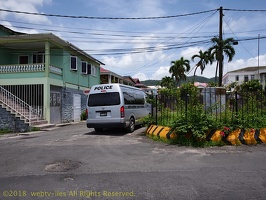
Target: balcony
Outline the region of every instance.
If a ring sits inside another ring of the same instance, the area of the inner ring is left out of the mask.
[[[7,65],[0,65],[0,74],[15,73],[21,73],[38,72],[44,72],[45,70],[45,64],[43,63],[39,63],[41,64],[25,64]],[[49,71],[52,73],[59,74],[57,75],[62,75],[62,69],[58,67],[51,65]]]

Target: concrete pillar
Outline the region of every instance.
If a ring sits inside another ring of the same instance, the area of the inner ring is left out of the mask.
[[[111,79],[111,75],[109,73],[108,75],[108,83],[112,83]]]
[[[49,78],[50,56],[50,44],[49,42],[45,42],[45,74],[46,80],[44,84],[44,96],[43,94],[44,102],[44,116],[46,120],[50,123],[50,87]]]
[[[49,73],[50,69],[49,71],[50,63],[50,44],[49,42],[45,42],[45,76],[48,77],[49,77]]]
[[[43,96],[44,100],[44,116],[45,120],[49,121],[47,122],[50,123],[50,87],[49,78],[46,78],[46,80],[44,84],[44,92],[43,90],[44,94]]]

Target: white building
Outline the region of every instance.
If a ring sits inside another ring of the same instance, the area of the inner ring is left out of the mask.
[[[266,81],[266,66],[259,66],[261,67],[255,66],[257,67],[249,67],[236,70],[227,72],[223,77],[222,83],[226,86],[234,82],[239,82],[237,83],[241,84],[244,82],[246,82],[252,80],[260,80],[260,82],[263,86],[264,89],[266,85],[265,83]]]

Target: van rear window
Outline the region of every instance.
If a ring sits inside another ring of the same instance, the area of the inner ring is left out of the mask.
[[[104,93],[90,94],[89,96],[88,105],[89,107],[100,106],[106,106],[119,105],[120,103],[120,97],[118,92],[112,92],[108,93]]]

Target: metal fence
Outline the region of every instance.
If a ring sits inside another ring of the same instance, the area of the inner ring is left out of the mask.
[[[43,119],[43,85],[41,84],[36,84],[32,85],[4,85],[0,86],[0,103],[4,103],[7,107],[11,108],[15,113],[20,113],[23,117],[31,119],[32,117],[35,120]]]
[[[152,114],[155,119],[156,125],[171,126],[176,120],[182,116],[186,119],[191,115],[198,114],[203,114],[211,117],[218,122],[224,122],[229,123],[239,119],[243,122],[247,124],[253,122],[259,118],[264,117],[266,113],[266,100],[264,92],[226,92],[224,88],[205,88],[196,93],[192,93],[189,91],[184,91],[170,94],[162,93],[158,95],[153,97],[153,110]]]

